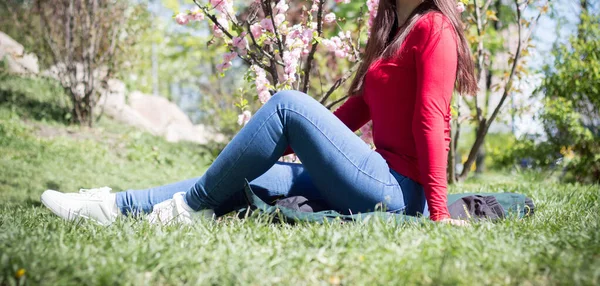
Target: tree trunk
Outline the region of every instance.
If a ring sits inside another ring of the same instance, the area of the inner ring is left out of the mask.
[[[454,147],[454,142],[457,138],[451,134],[451,138],[449,152],[448,156],[447,173],[447,178],[448,184],[455,184],[456,182],[456,150]]]
[[[486,153],[485,146],[483,143],[482,145],[479,149],[475,162],[475,173],[480,174],[481,174],[486,170],[485,163]]]
[[[487,129],[486,126],[487,122],[484,118],[483,120],[479,122],[479,126],[476,129],[476,137],[475,141],[472,146],[467,159],[463,165],[463,169],[461,173],[457,178],[460,181],[464,181],[468,175],[470,169],[475,162],[477,157],[479,150],[483,144],[485,137],[487,133]]]
[[[583,20],[583,16],[587,14],[588,12],[588,0],[580,0],[580,9],[581,7],[580,14],[580,24]],[[578,30],[578,38],[583,39],[584,37],[585,30],[584,30],[582,25],[579,25]]]

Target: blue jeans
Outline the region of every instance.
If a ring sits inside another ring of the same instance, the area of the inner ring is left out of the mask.
[[[390,169],[385,159],[366,144],[349,129],[333,114],[310,96],[296,91],[283,91],[274,95],[237,134],[201,177],[159,187],[142,190],[133,190],[117,193],[117,205],[123,213],[150,213],[154,205],[171,198],[176,192],[186,192],[185,200],[193,210],[214,209],[216,214],[221,215],[245,205],[243,191],[244,179],[248,180],[258,196],[267,201],[277,197],[299,195],[324,202],[332,209],[345,214],[372,211],[382,206],[386,210],[410,215],[425,214],[427,208],[423,189],[418,183]],[[303,164],[277,162],[289,145],[294,151]]]

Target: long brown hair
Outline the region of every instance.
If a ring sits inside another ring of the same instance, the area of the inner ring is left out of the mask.
[[[369,66],[375,61],[381,58],[387,58],[391,57],[399,51],[403,42],[418,20],[427,13],[436,11],[442,13],[450,22],[453,26],[455,32],[457,41],[457,57],[458,61],[456,75],[456,89],[459,93],[473,95],[478,91],[477,82],[474,73],[474,66],[470,49],[463,32],[463,25],[459,14],[456,10],[457,0],[424,0],[411,14],[403,25],[399,27],[398,20],[396,14],[396,0],[380,0],[376,18],[375,17],[370,36],[368,40],[364,57],[350,88],[350,95],[358,96],[362,94],[364,78]]]

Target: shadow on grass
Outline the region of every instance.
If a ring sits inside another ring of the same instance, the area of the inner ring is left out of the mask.
[[[50,79],[17,77],[13,76],[0,75],[0,106],[4,106],[9,108],[24,117],[31,118],[37,120],[47,120],[68,123],[67,115],[71,113],[68,106],[67,99],[62,88],[56,82],[52,82]]]
[[[24,202],[25,205],[37,208],[43,207],[43,205],[39,199],[37,199],[27,198]]]

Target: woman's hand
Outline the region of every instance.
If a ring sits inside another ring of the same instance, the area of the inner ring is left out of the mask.
[[[439,222],[453,225],[458,226],[468,226],[469,224],[469,222],[465,220],[454,219],[450,218],[446,218],[439,221]]]

